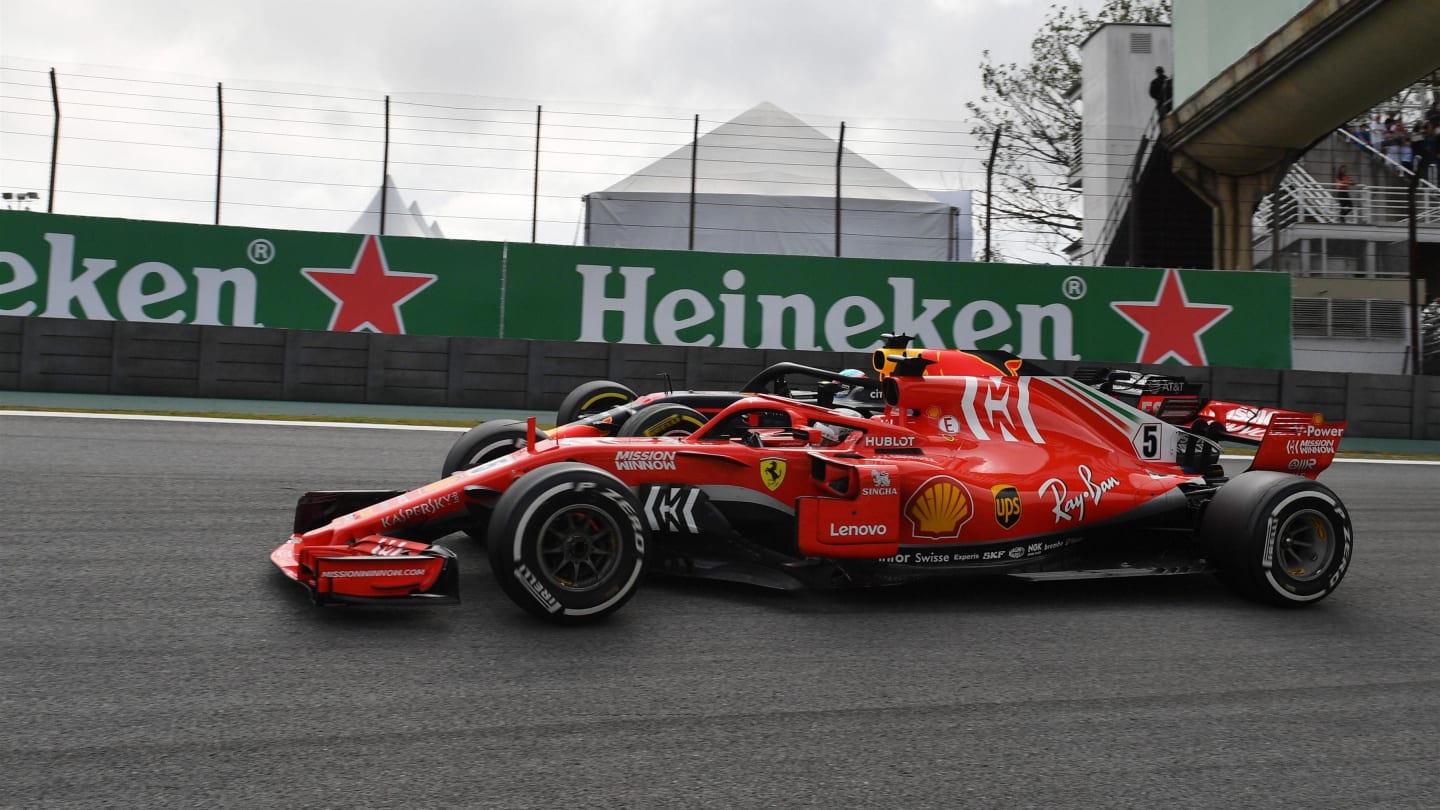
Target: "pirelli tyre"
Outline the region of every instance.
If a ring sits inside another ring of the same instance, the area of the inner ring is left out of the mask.
[[[524,448],[527,442],[527,423],[515,420],[491,420],[474,426],[458,439],[447,454],[442,467],[442,476],[447,477],[458,471],[467,470],[491,460],[499,458]],[[473,539],[482,542],[486,541],[487,529],[483,521],[477,521],[474,525],[465,527],[463,531]],[[544,431],[536,429],[536,441],[549,439]]]
[[[607,380],[597,380],[582,384],[571,391],[562,401],[557,411],[556,425],[565,425],[612,408],[635,400],[637,396],[635,391],[620,383]]]
[[[491,420],[479,424],[467,431],[453,444],[442,465],[442,476],[447,476],[524,448],[527,441],[527,423],[515,420]],[[548,439],[548,434],[537,428],[536,441]]]
[[[645,563],[646,533],[634,494],[612,473],[573,461],[549,465],[520,477],[498,500],[489,525],[487,542],[492,570],[502,590],[519,606],[532,614],[557,623],[576,624],[595,620],[617,611],[637,590]]]
[[[642,408],[632,415],[621,425],[616,435],[621,437],[658,436],[682,436],[692,434],[705,424],[707,420],[705,416],[693,408],[676,403],[658,402]]]
[[[1352,526],[1346,509],[1332,490],[1313,480],[1281,472],[1255,471],[1242,474],[1222,486],[1208,505],[1201,521],[1199,534],[1218,567],[1220,578],[1236,591],[1258,601],[1279,606],[1296,607],[1313,604],[1336,590],[1350,563],[1353,549]]]

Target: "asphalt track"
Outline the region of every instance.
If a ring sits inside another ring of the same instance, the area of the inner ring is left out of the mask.
[[[1034,584],[1004,582],[853,593],[774,594],[693,583],[651,583],[611,622],[584,629],[555,629],[525,616],[492,586],[483,553],[457,538],[465,603],[452,609],[318,610],[268,565],[267,553],[286,536],[294,499],[304,489],[419,485],[434,475],[454,433],[314,427],[0,416],[0,628],[0,808],[878,807],[1435,808],[1440,794],[1440,553],[1434,533],[1440,466],[1339,464],[1323,477],[1350,503],[1358,551],[1343,587],[1311,610],[1287,611],[1246,604],[1206,577]]]

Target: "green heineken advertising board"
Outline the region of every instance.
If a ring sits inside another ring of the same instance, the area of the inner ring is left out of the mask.
[[[63,216],[24,212],[0,212],[0,314],[137,321],[419,334],[495,336],[499,330],[499,290],[502,244],[492,243],[226,227]]]
[[[506,337],[785,349],[870,350],[885,332],[916,334],[920,345],[1005,349],[1033,359],[1157,362],[1286,368],[1290,363],[1290,277],[1273,273],[1008,265],[705,253],[513,244],[509,246]],[[517,312],[545,313],[545,317],[516,317]]]
[[[1182,363],[1284,368],[1290,366],[1290,279],[1285,274],[900,261],[594,248],[334,234],[0,212],[0,315],[15,315],[421,334],[808,350],[869,350],[886,331],[916,334],[920,345],[1008,349],[1031,359]]]

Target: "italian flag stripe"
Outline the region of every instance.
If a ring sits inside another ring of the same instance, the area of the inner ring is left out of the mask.
[[[1109,407],[1101,400],[1087,396],[1088,388],[1082,384],[1067,378],[1049,378],[1050,383],[1059,390],[1074,399],[1082,406],[1093,413],[1118,432],[1124,433],[1128,437],[1133,430],[1133,426],[1127,430],[1127,422],[1120,417],[1121,412]]]

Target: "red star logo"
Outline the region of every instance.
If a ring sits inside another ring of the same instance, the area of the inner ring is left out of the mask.
[[[436,274],[390,272],[378,238],[369,234],[364,240],[350,268],[302,268],[301,272],[336,303],[328,330],[351,332],[366,329],[379,333],[406,334],[400,309],[402,305],[436,280]]]
[[[1111,306],[1143,334],[1136,363],[1160,363],[1173,357],[1182,364],[1200,366],[1208,364],[1200,336],[1232,311],[1232,305],[1214,304],[1193,304],[1189,302],[1177,269],[1168,269],[1155,299],[1149,302],[1112,302]]]

